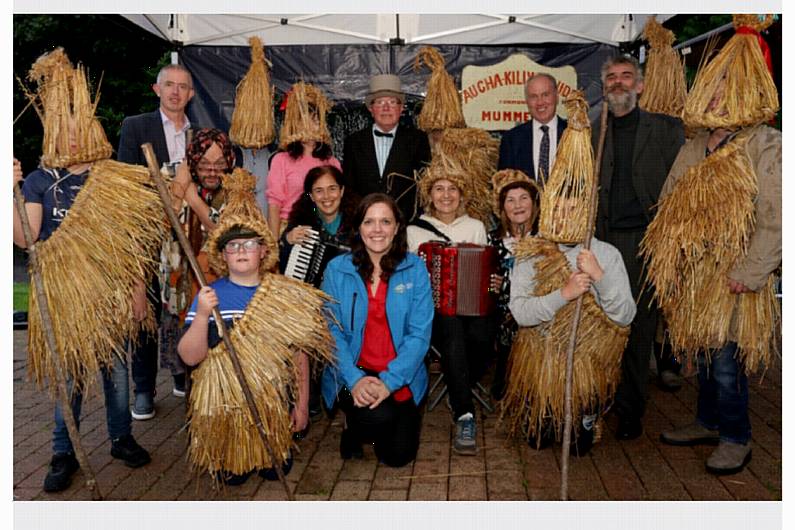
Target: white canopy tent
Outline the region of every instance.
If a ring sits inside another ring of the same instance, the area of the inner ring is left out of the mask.
[[[576,44],[599,43],[615,46],[638,39],[650,14],[545,14],[523,15],[491,14],[215,14],[145,14],[141,15],[123,15],[128,19],[165,40],[183,45],[234,46],[247,46],[249,36],[258,35],[268,46],[285,45],[337,44],[458,44],[503,45],[521,43],[569,43]],[[674,15],[657,15],[658,21],[662,22]]]

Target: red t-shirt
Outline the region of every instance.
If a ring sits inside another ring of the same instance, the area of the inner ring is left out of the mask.
[[[387,320],[385,304],[388,287],[388,282],[381,280],[374,296],[368,285],[368,312],[361,351],[357,366],[363,369],[379,372],[386,370],[388,365],[397,355],[395,350]],[[407,385],[393,392],[394,399],[399,402],[408,400],[413,396]]]

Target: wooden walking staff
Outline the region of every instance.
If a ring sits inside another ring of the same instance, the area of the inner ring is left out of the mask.
[[[239,359],[226,330],[226,325],[217,306],[213,308],[213,315],[218,332],[229,354],[238,380],[262,441],[279,479],[283,486],[288,500],[295,500],[287,482],[281,466],[277,461],[268,441],[260,416],[249,387],[242,370]],[[178,238],[179,243],[188,260],[195,275],[201,287],[207,286],[207,282],[189,243],[171,206],[171,197],[161,176],[155,154],[150,143],[145,143],[141,147],[145,156],[150,174],[156,185],[169,220]]]
[[[568,345],[567,354],[565,384],[564,421],[563,446],[561,452],[561,500],[568,500],[568,467],[571,438],[572,416],[573,360],[577,337],[577,333],[581,317],[583,301],[583,295],[577,298],[573,319],[572,327]],[[608,111],[607,101],[603,99],[600,124],[600,132],[595,163],[593,184],[588,219],[588,228],[583,245],[586,250],[590,249],[592,235],[595,223],[598,187],[600,179],[601,165],[606,134],[607,115]]]
[[[47,348],[54,368],[59,401],[68,433],[78,461],[86,476],[86,485],[91,493],[92,500],[104,500],[82,445],[78,429],[74,417],[66,381],[58,355],[53,329],[52,321],[40,271],[38,267],[38,257],[25,207],[25,203],[20,187],[14,184],[14,202],[22,224],[23,231],[31,265],[30,269],[37,293],[37,301]]]

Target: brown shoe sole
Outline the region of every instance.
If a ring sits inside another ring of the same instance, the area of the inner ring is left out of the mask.
[[[729,475],[738,473],[743,470],[746,465],[751,461],[752,451],[749,450],[748,454],[746,456],[741,465],[733,468],[716,468],[705,465],[707,471],[712,474],[717,475]]]

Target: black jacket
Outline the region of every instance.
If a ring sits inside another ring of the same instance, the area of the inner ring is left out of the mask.
[[[374,192],[387,192],[397,200],[407,222],[413,217],[416,192],[413,180],[415,170],[419,170],[430,162],[431,154],[427,134],[412,127],[401,124],[397,127],[396,135],[386,162],[383,175],[379,174],[372,128],[368,127],[350,135],[345,139],[342,165],[345,178],[351,189],[361,197]],[[393,173],[397,173],[409,178],[396,177],[392,178],[392,189],[387,191],[388,176]]]
[[[532,119],[511,129],[503,133],[500,144],[499,154],[498,169],[516,169],[522,171],[534,180],[536,175],[535,166],[535,161],[532,160],[533,130]],[[559,117],[558,118],[557,143],[559,144],[564,131],[567,125],[567,121]]]

